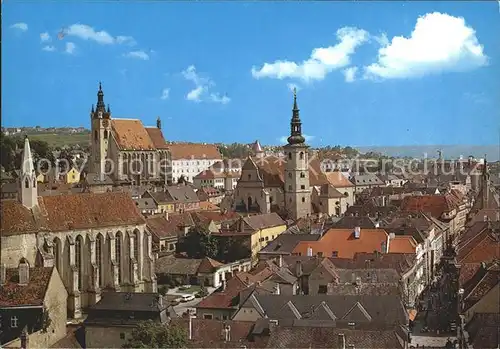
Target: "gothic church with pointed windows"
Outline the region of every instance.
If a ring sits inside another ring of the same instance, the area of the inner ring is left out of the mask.
[[[21,260],[28,263],[30,268],[43,267],[55,267],[60,275],[68,294],[68,313],[71,317],[80,318],[84,309],[99,301],[104,292],[156,292],[156,277],[154,271],[154,258],[152,250],[152,237],[146,228],[146,223],[129,194],[124,192],[88,193],[38,197],[36,178],[29,140],[25,139],[21,174],[19,180],[19,199],[0,200],[0,213],[1,263],[3,268],[17,268]]]

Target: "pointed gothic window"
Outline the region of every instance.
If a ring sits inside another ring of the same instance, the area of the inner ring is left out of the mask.
[[[300,152],[300,160],[303,160],[304,158],[304,153],[302,152]]]
[[[133,238],[134,242],[134,257],[138,262],[139,258],[139,251],[138,247],[139,237],[139,232],[136,231],[134,234]]]
[[[82,292],[83,282],[83,277],[82,250],[82,239],[83,239],[81,235],[78,235],[75,241],[75,264],[77,268],[78,272],[78,290]]]
[[[115,259],[118,265],[118,281],[121,285],[122,280],[121,265],[121,242],[122,236],[120,232],[119,231],[116,235],[115,244]]]
[[[103,239],[102,235],[99,234],[96,241],[96,264],[98,269],[99,275],[98,281],[99,285],[99,286],[103,286],[103,279],[102,260],[102,251]]]
[[[25,178],[25,188],[29,188],[29,182],[28,178]]]

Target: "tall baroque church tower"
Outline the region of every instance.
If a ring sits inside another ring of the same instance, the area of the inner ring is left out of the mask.
[[[305,139],[302,133],[302,125],[297,104],[297,100],[296,89],[294,89],[294,102],[291,123],[291,133],[288,139],[288,144],[284,146],[284,151],[286,158],[286,164],[284,174],[285,192],[284,196],[285,200],[285,207],[289,218],[295,220],[310,214],[311,210],[311,197],[309,175],[308,145],[305,144]]]
[[[91,158],[90,165],[91,163],[90,172],[103,176],[105,172],[106,158],[108,157],[109,141],[111,134],[110,130],[111,128],[111,112],[109,106],[106,111],[104,100],[104,95],[101,83],[99,83],[99,89],[97,95],[97,103],[95,111],[93,105],[90,113],[91,123],[91,132],[92,136],[91,147]]]

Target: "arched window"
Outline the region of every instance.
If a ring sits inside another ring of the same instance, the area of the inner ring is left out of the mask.
[[[303,172],[301,172],[300,175],[301,178],[305,178],[305,173]]]
[[[251,180],[251,174],[248,174],[248,180]]]
[[[305,197],[302,197],[302,202],[305,203],[306,199]]]
[[[292,154],[290,151],[288,154],[288,159],[292,160],[290,159],[292,159]]]
[[[300,152],[299,158],[301,159],[299,160],[303,160],[304,158],[304,152]]]
[[[104,130],[104,139],[107,139],[108,137],[108,131],[106,130]]]
[[[121,269],[122,265],[121,260],[121,255],[122,249],[121,242],[122,236],[120,232],[119,231],[116,235],[115,242],[115,258],[118,265],[118,281],[121,285],[122,279],[122,274]]]
[[[99,286],[103,286],[103,279],[102,260],[103,240],[102,234],[101,236],[100,233],[97,237],[96,244],[96,264],[99,272],[99,276],[98,280]]]
[[[81,235],[78,235],[75,241],[75,264],[77,268],[78,272],[78,287],[79,291],[82,291],[83,283],[83,272],[82,253],[83,239]]]
[[[63,277],[62,274],[61,265],[62,267],[61,258],[61,252],[62,246],[61,241],[57,238],[55,238],[53,242],[54,252],[54,256],[55,262],[54,264],[61,278]]]
[[[289,172],[288,177],[291,178],[292,178],[292,174],[293,173]]]
[[[29,182],[28,178],[25,178],[25,188],[28,188],[29,186]]]
[[[133,256],[138,262],[139,258],[139,251],[138,247],[139,237],[139,232],[136,231],[134,234],[133,238],[134,248],[134,256]]]

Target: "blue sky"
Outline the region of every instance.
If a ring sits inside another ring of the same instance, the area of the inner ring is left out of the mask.
[[[375,2],[138,2],[23,2],[3,0],[2,126],[89,126],[89,111],[96,98],[98,82],[102,80],[106,103],[110,103],[113,118],[139,118],[147,125],[154,125],[157,115],[162,118],[164,135],[171,140],[218,142],[250,142],[258,138],[263,144],[277,144],[289,131],[292,103],[291,86],[297,86],[304,132],[312,145],[330,145],[497,144],[500,130],[500,64],[500,15],[498,2],[409,2],[397,1]]]

